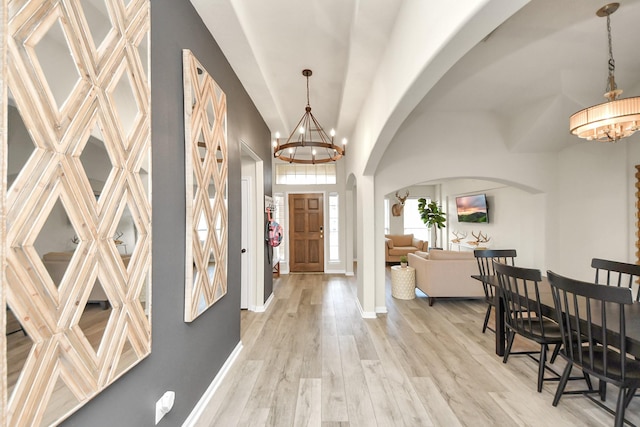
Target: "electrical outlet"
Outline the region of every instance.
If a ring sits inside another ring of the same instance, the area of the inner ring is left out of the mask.
[[[155,424],[157,425],[162,418],[172,409],[175,399],[175,391],[167,391],[156,403],[156,411]]]

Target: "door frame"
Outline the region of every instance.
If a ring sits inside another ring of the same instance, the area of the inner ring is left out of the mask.
[[[240,140],[241,154],[252,159],[255,163],[255,172],[251,178],[250,183],[248,214],[249,224],[249,248],[247,248],[247,261],[250,265],[253,271],[248,278],[247,295],[247,309],[250,311],[264,311],[265,307],[264,290],[264,271],[265,247],[262,240],[264,236],[264,214],[263,210],[264,204],[264,163],[260,158],[244,141]],[[241,274],[246,274],[243,268],[241,268]]]

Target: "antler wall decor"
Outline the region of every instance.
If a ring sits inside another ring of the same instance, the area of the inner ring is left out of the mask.
[[[402,213],[404,206],[405,201],[409,195],[409,191],[406,191],[404,197],[400,197],[397,191],[395,194],[395,198],[396,197],[399,203],[392,205],[392,215],[395,216],[400,216]]]
[[[118,245],[123,244],[123,240],[119,239],[125,234],[123,232],[117,231],[113,238],[115,244]]]
[[[468,241],[468,244],[475,246],[477,246],[481,243],[486,243],[490,241],[492,239],[485,234],[483,234],[480,230],[477,235],[472,231],[471,234],[477,240],[473,241]]]
[[[452,233],[456,238],[451,241],[453,243],[460,243],[463,239],[467,237],[467,232],[463,232],[453,231]]]

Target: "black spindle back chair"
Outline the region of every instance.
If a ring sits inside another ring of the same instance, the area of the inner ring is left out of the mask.
[[[537,391],[541,392],[544,379],[557,380],[559,376],[556,372],[550,369],[555,376],[554,378],[545,378],[546,360],[548,345],[553,344],[555,348],[552,358],[553,362],[562,342],[559,325],[552,319],[543,315],[540,300],[539,284],[542,279],[540,270],[513,266],[496,262],[494,266],[498,281],[500,293],[505,305],[505,324],[508,332],[507,341],[503,362],[507,363],[516,333],[540,344],[539,358],[537,360],[539,365]],[[526,351],[512,354],[533,354],[534,352]]]
[[[633,303],[632,291],[625,287],[609,286],[585,282],[561,276],[549,271],[548,276],[551,286],[555,308],[560,324],[563,340],[562,356],[567,362],[556,392],[553,405],[557,405],[563,393],[573,365],[578,366],[585,374],[597,377],[602,384],[611,383],[620,388],[615,413],[615,426],[622,426],[624,422],[624,413],[636,390],[640,385],[640,362],[626,356],[626,337],[625,307]],[[601,403],[593,400],[609,412],[614,412]],[[607,328],[617,330],[618,334],[612,334]],[[601,399],[604,400],[603,387],[600,387]]]
[[[633,297],[636,302],[640,302],[640,293],[638,287],[638,280],[640,277],[640,265],[608,260],[593,258],[591,264],[592,268],[596,268],[595,277],[595,283],[609,285],[609,286],[626,287],[633,290]]]
[[[515,265],[515,258],[517,254],[515,249],[499,249],[491,250],[487,249],[483,250],[475,249],[474,253],[478,266],[479,272],[479,276],[495,276],[494,262],[498,262],[504,264]],[[487,304],[487,308],[483,325],[482,332],[483,334],[488,329],[495,332],[492,328],[487,327],[492,308],[495,306],[494,286],[482,281],[485,295],[485,300]]]

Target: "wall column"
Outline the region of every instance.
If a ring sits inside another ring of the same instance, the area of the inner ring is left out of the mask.
[[[345,249],[344,255],[345,259],[345,275],[350,276],[354,276],[353,263],[354,259],[353,254],[353,249],[354,241],[353,237],[354,233],[355,216],[354,214],[355,210],[354,187],[350,187],[348,182],[345,191],[345,208],[346,213],[345,218],[345,229],[344,233],[345,239],[344,238],[345,243],[344,247]]]
[[[376,258],[375,217],[375,191],[374,178],[371,176],[362,176],[358,181],[357,191],[358,195],[357,210],[357,227],[358,231],[357,235],[358,259],[357,269],[358,273],[358,300],[361,313],[364,318],[376,318],[375,305],[376,271],[375,262]]]

